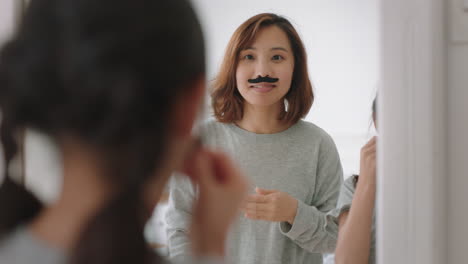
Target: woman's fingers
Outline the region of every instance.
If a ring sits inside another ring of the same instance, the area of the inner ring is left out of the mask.
[[[190,146],[188,151],[187,152],[181,168],[180,171],[184,174],[190,177],[192,181],[196,182],[198,180],[197,178],[198,172],[197,174],[196,167],[197,161],[196,159],[201,149],[201,140],[199,139],[195,139],[191,142],[191,146]]]
[[[375,146],[377,141],[377,137],[375,136],[371,138],[366,144],[363,148],[367,148],[373,146]]]
[[[272,206],[268,204],[256,203],[247,203],[244,207],[243,209],[246,211],[256,212],[257,211],[266,211],[264,212],[272,211]]]
[[[245,217],[246,217],[253,220],[262,220],[269,221],[270,219],[269,215],[265,213],[255,212],[247,212],[249,213],[245,213]]]
[[[194,172],[198,180],[199,192],[198,198],[194,206],[191,231],[193,241],[199,243],[208,241],[210,244],[224,247],[225,240],[229,227],[238,215],[239,209],[246,197],[247,189],[247,182],[245,178],[226,155],[205,149],[201,149],[194,160],[196,164],[192,166]],[[201,249],[194,247],[195,252],[201,251]],[[206,237],[206,233],[215,234],[210,236]]]
[[[365,156],[376,152],[376,150],[377,146],[376,141],[377,143],[375,135],[361,150],[361,156]]]
[[[190,157],[187,158],[184,164],[182,172],[188,176],[197,183],[201,185],[214,187],[214,185],[220,185],[217,187],[222,187],[240,191],[247,187],[247,182],[239,171],[232,162],[229,157],[222,153],[213,151],[201,147],[191,153]]]
[[[246,199],[246,202],[249,203],[266,203],[270,202],[270,200],[268,196],[262,195],[257,195],[253,194],[255,195],[248,195]]]
[[[244,184],[244,179],[240,175],[240,173],[237,168],[235,168],[232,162],[229,157],[224,154],[220,152],[208,151],[207,153],[210,155],[212,166],[213,171],[218,184],[226,184],[231,187],[244,187],[239,185]]]
[[[195,158],[196,162],[195,167],[194,165],[196,172],[196,177],[201,188],[209,187],[215,183],[213,170],[211,169],[212,165],[210,159],[210,158],[204,150],[200,150]]]

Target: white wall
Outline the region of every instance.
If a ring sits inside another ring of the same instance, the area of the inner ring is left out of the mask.
[[[466,251],[468,243],[468,194],[467,190],[468,182],[468,118],[468,2],[463,7],[464,0],[431,0],[427,1],[413,0],[382,1],[383,25],[383,117],[381,141],[382,145],[380,158],[382,163],[379,181],[379,216],[378,256],[381,264],[392,263],[412,264],[416,263],[435,264],[445,263],[450,264],[467,263]],[[395,102],[399,102],[398,108],[394,108]]]
[[[467,117],[468,111],[468,44],[463,45],[450,45],[449,58],[449,84],[448,88],[449,98],[448,108],[449,116],[448,158],[449,162],[449,171],[448,175],[440,175],[448,181],[448,233],[449,237],[448,246],[450,257],[449,263],[463,263],[467,261],[466,251],[468,243],[468,180],[468,121]]]
[[[15,4],[16,0],[1,0],[0,3],[0,43],[3,43],[5,39],[7,39],[13,31],[13,27],[15,22]]]
[[[449,16],[448,70],[448,141],[448,163],[449,167],[448,174],[441,175],[448,183],[447,196],[448,213],[447,211],[448,225],[448,245],[447,245],[449,256],[447,264],[467,263],[466,249],[468,248],[468,194],[467,190],[468,186],[468,117],[467,119],[468,110],[468,10],[463,11],[462,4],[463,0],[451,0],[448,10]]]
[[[378,25],[379,17],[377,0],[349,0],[345,1],[331,0],[292,0],[288,1],[278,0],[225,0],[221,1],[205,0],[192,0],[199,13],[204,29],[207,42],[208,68],[208,75],[211,80],[216,74],[222,60],[226,46],[232,34],[239,25],[252,16],[264,12],[273,12],[284,16],[290,20],[299,32],[304,42],[308,55],[309,72],[312,80],[316,97],[313,107],[306,119],[315,123],[331,134],[338,146],[346,176],[358,172],[360,148],[372,132],[370,106],[377,89],[379,68]]]

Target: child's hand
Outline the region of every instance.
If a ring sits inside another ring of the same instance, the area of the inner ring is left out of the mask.
[[[374,188],[376,184],[376,137],[374,137],[361,149],[360,168],[360,173],[359,177],[358,184],[363,183],[368,184]]]

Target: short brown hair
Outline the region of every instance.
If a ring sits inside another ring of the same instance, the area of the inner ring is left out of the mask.
[[[214,115],[218,121],[225,123],[230,123],[236,121],[241,120],[243,116],[244,99],[237,89],[236,78],[236,71],[239,61],[239,53],[244,49],[251,45],[259,31],[265,27],[276,26],[284,31],[288,37],[294,56],[294,69],[291,87],[285,97],[288,103],[288,112],[278,118],[282,121],[295,123],[307,115],[313,103],[314,97],[310,80],[308,76],[307,61],[307,55],[303,44],[297,32],[289,21],[283,17],[269,13],[262,13],[250,18],[241,25],[234,33],[229,42],[219,73],[214,81],[212,93],[211,92]]]

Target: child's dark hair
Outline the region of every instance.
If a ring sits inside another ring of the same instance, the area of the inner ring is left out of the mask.
[[[170,113],[178,96],[190,87],[190,83],[204,74],[205,68],[203,37],[198,20],[187,0],[32,0],[16,34],[0,51],[0,109],[2,114],[1,139],[5,156],[5,178],[0,190],[0,239],[21,224],[25,224],[38,214],[42,205],[34,195],[12,180],[7,168],[18,150],[16,135],[22,129],[35,129],[57,139],[63,136],[71,136],[95,148],[105,159],[108,181],[119,187],[118,192],[88,224],[71,256],[70,263],[147,263],[155,258],[145,244],[142,230],[144,225],[142,189],[153,174],[164,152]]]
[[[376,96],[373,101],[372,106],[372,116],[374,123],[377,119],[377,96]]]
[[[373,101],[372,106],[372,118],[374,122],[376,122],[377,114],[377,99],[378,97],[376,96]],[[359,177],[359,175],[355,175],[351,176],[353,177],[354,186],[356,187]]]

